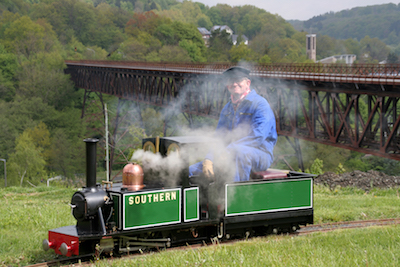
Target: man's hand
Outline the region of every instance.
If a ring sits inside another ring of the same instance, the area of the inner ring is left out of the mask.
[[[203,162],[203,170],[202,168],[204,175],[208,178],[210,178],[214,176],[213,163],[211,160],[207,159],[206,158]]]

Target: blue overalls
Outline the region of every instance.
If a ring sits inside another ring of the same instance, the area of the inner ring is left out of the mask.
[[[226,150],[233,158],[235,166],[234,181],[245,181],[249,180],[251,171],[256,172],[265,170],[269,168],[273,161],[273,150],[277,140],[276,124],[274,114],[269,104],[266,99],[260,96],[253,90],[241,102],[235,111],[231,101],[227,103],[221,112],[218,124],[216,130],[216,137],[226,141]],[[190,176],[202,173],[202,161],[188,167]],[[204,157],[214,162],[214,153],[210,152]]]

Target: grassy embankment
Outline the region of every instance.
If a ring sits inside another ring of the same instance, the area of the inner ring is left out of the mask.
[[[140,257],[127,261],[117,261],[113,266],[187,266],[245,266],[249,265],[260,266],[397,266],[400,262],[400,226],[388,226],[364,229],[343,230],[327,233],[317,233],[307,236],[292,237],[288,236],[270,236],[237,243],[233,245],[210,246],[199,249],[191,249],[184,251],[166,251],[152,255]],[[2,201],[0,208],[0,265],[12,266],[25,265],[52,259],[54,255],[53,251],[44,252],[41,248],[41,241],[47,237],[47,230],[75,223],[70,211],[68,204],[75,189],[54,187],[41,187],[36,189],[30,188],[0,188],[0,194]],[[344,188],[332,191],[322,186],[315,186],[314,202],[315,214],[315,223],[320,223],[369,219],[392,218],[400,217],[400,201],[398,189],[373,190],[367,193],[361,190]],[[108,266],[110,262],[100,261],[95,264],[101,266]]]

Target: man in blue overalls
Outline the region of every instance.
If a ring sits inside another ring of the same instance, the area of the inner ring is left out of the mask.
[[[249,180],[250,172],[257,172],[267,170],[273,161],[273,150],[277,140],[276,124],[274,114],[269,104],[266,99],[258,95],[255,91],[250,88],[251,82],[249,74],[249,70],[239,67],[233,67],[223,72],[223,77],[227,87],[231,95],[231,99],[222,110],[216,130],[216,137],[222,139],[226,145],[225,151],[219,153],[215,151],[208,153],[203,161],[190,166],[189,171],[189,175],[197,175],[202,173],[209,178],[214,176],[214,160],[217,165],[219,158],[226,158],[228,156],[231,162],[233,178],[235,182]]]

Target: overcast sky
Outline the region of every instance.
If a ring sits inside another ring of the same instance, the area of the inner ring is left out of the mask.
[[[335,12],[360,6],[364,6],[377,5],[391,3],[398,4],[400,1],[380,0],[304,0],[191,0],[194,2],[200,2],[210,7],[215,5],[218,3],[234,6],[252,5],[265,10],[273,14],[277,14],[287,20],[297,19],[302,20],[307,20],[311,18],[331,11]]]

